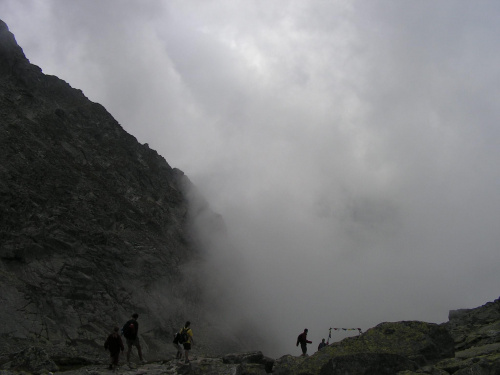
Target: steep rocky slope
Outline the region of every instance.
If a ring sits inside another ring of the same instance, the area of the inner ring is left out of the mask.
[[[416,321],[388,322],[382,323],[355,337],[348,338],[328,346],[308,357],[284,356],[276,360],[266,357],[259,351],[227,354],[219,357],[210,357],[197,354],[192,356],[189,364],[170,358],[146,364],[139,367],[126,365],[122,358],[121,365],[114,371],[121,374],[146,374],[150,375],[173,374],[214,374],[263,375],[269,373],[280,375],[410,375],[418,374],[439,375],[500,375],[500,298],[475,309],[450,311],[450,321],[441,325]],[[96,375],[109,373],[106,362],[95,363],[77,368],[69,369],[59,366],[44,352],[36,348],[28,348],[18,353],[13,353],[7,362],[3,364],[3,375],[13,375],[24,371],[37,374],[49,371],[58,371],[65,375]]]
[[[214,333],[218,325],[204,305],[203,282],[191,270],[204,254],[189,226],[199,212],[210,219],[213,231],[222,229],[221,219],[209,210],[203,199],[195,196],[191,183],[181,171],[173,168],[158,154],[126,132],[101,105],[89,101],[82,93],[56,77],[43,74],[40,68],[29,63],[5,23],[0,20],[0,282],[3,290],[0,296],[0,359],[31,344],[41,346],[53,356],[94,358],[102,349],[102,340],[114,325],[120,325],[135,312],[139,313],[141,339],[148,358],[160,357],[171,348],[171,335],[188,319],[193,321],[201,350],[239,348],[235,338]]]
[[[408,375],[415,374],[446,375],[465,375],[469,374],[484,375],[500,375],[500,298],[475,309],[450,311],[449,322],[441,325],[415,321],[408,321],[380,324],[357,337],[351,337],[328,346],[308,357],[299,357],[285,356],[277,360],[273,368],[273,373],[281,375],[337,375],[388,374]]]

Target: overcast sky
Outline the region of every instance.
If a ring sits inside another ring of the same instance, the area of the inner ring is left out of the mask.
[[[383,321],[420,320],[438,323],[447,321],[449,309],[477,307],[500,296],[500,47],[500,1],[370,1],[201,0],[197,1],[81,0],[0,0],[0,19],[6,22],[31,62],[82,90],[91,101],[102,103],[129,133],[158,151],[171,165],[184,171],[226,222],[234,254],[214,254],[218,264],[226,266],[224,259],[243,259],[246,271],[240,274],[240,291],[251,303],[246,309],[280,340],[269,355],[300,354],[294,339],[307,326],[314,349],[331,327],[368,329]],[[336,332],[334,341],[345,337]]]

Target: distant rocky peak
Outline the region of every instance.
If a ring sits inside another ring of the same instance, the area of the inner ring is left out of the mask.
[[[25,56],[22,49],[17,43],[14,36],[10,31],[6,23],[0,20],[0,72],[2,75],[15,73],[17,69],[24,65],[24,66],[29,65],[29,62]]]

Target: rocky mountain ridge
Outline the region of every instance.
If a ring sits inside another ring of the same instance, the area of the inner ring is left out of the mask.
[[[140,316],[140,335],[144,349],[151,359],[162,355],[175,332],[189,319],[197,329],[198,343],[206,352],[236,348],[242,343],[231,333],[217,334],[219,321],[216,303],[207,304],[206,281],[202,266],[205,253],[202,241],[192,229],[198,217],[203,216],[213,232],[224,230],[220,216],[212,212],[182,171],[172,167],[155,151],[140,143],[123,129],[104,107],[87,99],[83,93],[56,77],[43,74],[40,68],[30,63],[5,23],[0,21],[0,279],[2,287],[0,301],[0,350],[0,359],[31,344],[42,347],[52,356],[93,358],[101,352],[101,339],[113,326],[122,324],[136,311]]]
[[[140,365],[130,364],[123,363],[113,372],[121,374],[145,374],[149,375],[172,374],[264,375],[270,373],[277,375],[414,375],[418,374],[441,375],[500,375],[500,298],[475,309],[450,311],[448,322],[441,325],[416,321],[388,322],[382,323],[355,337],[350,337],[325,347],[308,357],[286,355],[275,360],[265,356],[259,351],[226,354],[218,357],[211,357],[195,354],[190,363],[171,358]],[[13,354],[8,362],[3,365],[2,375],[12,375],[24,372],[39,374],[50,371],[70,375],[106,374],[110,372],[104,359],[99,363],[83,365],[70,369],[64,363],[60,366],[42,351],[30,347],[22,352]]]
[[[327,375],[348,374],[395,374],[402,375],[421,374],[444,375],[452,374],[457,375],[475,374],[486,375],[500,375],[500,298],[475,309],[452,310],[449,314],[449,321],[443,324],[437,324],[413,321],[407,321],[391,323],[382,323],[368,330],[360,336],[349,338],[333,344],[305,359],[286,356],[278,360],[273,373],[282,375],[315,374]]]

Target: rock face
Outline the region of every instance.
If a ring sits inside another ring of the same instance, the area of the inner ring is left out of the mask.
[[[104,356],[103,341],[115,325],[121,326],[134,312],[138,313],[143,350],[149,358],[161,357],[174,350],[171,344],[173,334],[189,319],[195,321],[193,327],[200,350],[235,351],[240,347],[234,339],[215,333],[217,323],[208,317],[210,312],[204,306],[203,282],[187,270],[204,255],[189,227],[197,212],[210,217],[213,231],[221,228],[220,218],[210,211],[203,199],[188,199],[194,191],[188,179],[180,170],[173,168],[158,154],[126,132],[102,106],[88,100],[83,93],[54,76],[48,76],[27,60],[5,23],[0,20],[0,282],[2,289],[0,296],[0,359],[31,345],[41,346],[52,356],[62,359],[72,357],[98,358]]]
[[[55,363],[47,354],[45,351],[39,348],[29,347],[14,356],[12,360],[9,364],[10,368],[18,370],[25,371],[37,374],[45,372],[59,371],[59,367]]]
[[[442,325],[413,321],[408,321],[380,324],[357,337],[348,338],[340,342],[329,345],[309,357],[296,357],[287,355],[275,360],[265,357],[261,351],[231,353],[217,357],[194,355],[189,364],[173,359],[153,362],[137,367],[124,365],[122,355],[121,366],[115,371],[121,374],[135,373],[153,375],[174,374],[189,374],[193,375],[212,374],[264,375],[270,373],[277,375],[412,375],[420,374],[439,375],[496,375],[500,374],[500,316],[500,299],[475,309],[450,312],[450,321]],[[1,375],[13,375],[23,371],[37,374],[49,371],[56,371],[56,364],[42,350],[29,348],[11,356],[11,361],[2,365]],[[71,364],[59,364],[59,371],[67,375],[108,374],[106,362],[97,365],[75,362]],[[474,342],[477,346],[470,345],[465,349],[464,342]],[[68,365],[72,365],[73,369],[67,369]]]
[[[297,360],[287,360],[283,366],[277,365],[275,372],[281,375],[290,374],[362,374],[369,373],[394,374],[399,371],[406,370],[415,370],[420,367],[444,358],[452,357],[454,352],[454,341],[446,329],[436,324],[413,321],[404,321],[393,323],[382,323],[358,336],[349,338],[325,347],[311,356]]]
[[[273,375],[328,375],[347,374],[351,375],[380,374],[392,374],[405,375],[418,374],[445,375],[451,374],[458,375],[472,374],[489,375],[500,375],[500,298],[475,309],[451,311],[449,322],[440,325],[414,321],[390,323],[382,323],[357,337],[348,338],[328,346],[308,357],[299,357],[285,356],[276,360],[273,367]]]
[[[401,371],[409,370],[417,370],[418,366],[408,358],[396,354],[384,353],[361,353],[359,354],[341,356],[330,360],[320,371],[320,375],[334,375],[355,374],[366,374],[389,375],[395,374]]]
[[[461,310],[451,310],[449,316],[449,321],[444,325],[454,339],[456,346],[456,353],[454,358],[449,360],[440,362],[437,366],[449,372],[457,375],[472,374],[488,375],[493,374],[500,374],[500,299],[498,299],[475,309]]]

